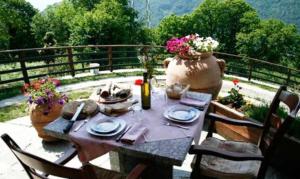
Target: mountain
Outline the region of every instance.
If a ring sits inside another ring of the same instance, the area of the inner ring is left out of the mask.
[[[265,19],[272,18],[276,18],[281,20],[287,23],[292,23],[297,25],[298,29],[300,29],[300,0],[246,0],[252,7],[256,9],[261,17]],[[155,26],[159,23],[162,18],[171,14],[175,14],[180,15],[192,12],[196,8],[205,0],[149,0],[151,15],[150,17],[151,21],[151,26]],[[141,19],[145,19],[146,9],[146,0],[133,0],[134,4],[134,8],[139,12]]]
[[[181,15],[192,12],[194,9],[198,7],[203,0],[149,0],[151,15],[150,17],[151,21],[151,26],[155,26],[159,23],[162,18],[170,15],[173,14]],[[142,19],[146,19],[146,0],[134,0],[134,7],[139,13],[140,18]]]

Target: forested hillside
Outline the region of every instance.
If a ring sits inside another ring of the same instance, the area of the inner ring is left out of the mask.
[[[262,18],[277,18],[282,20],[287,23],[293,23],[297,25],[298,29],[300,29],[300,0],[246,0],[249,4],[257,10],[259,14]],[[152,13],[151,16],[151,25],[154,26],[158,24],[162,18],[169,15],[173,13],[177,15],[180,15],[191,12],[201,3],[204,1],[202,0],[150,0],[150,8]],[[145,0],[135,0],[134,3],[135,8],[139,11],[141,18],[145,12]]]
[[[160,22],[162,18],[172,14],[180,15],[191,12],[204,0],[150,0],[151,20],[151,26],[155,26]],[[134,7],[139,13],[139,17],[141,17],[141,18],[145,17],[146,10],[146,6],[145,4],[146,0],[134,0]]]

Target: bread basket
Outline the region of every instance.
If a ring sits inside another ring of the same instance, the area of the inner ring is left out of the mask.
[[[172,85],[167,87],[166,89],[166,93],[169,98],[174,99],[180,99],[183,94],[190,88],[190,85],[184,85],[175,83],[175,84]]]

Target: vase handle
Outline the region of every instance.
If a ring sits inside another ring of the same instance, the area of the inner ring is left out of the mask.
[[[223,77],[226,65],[226,64],[225,60],[221,59],[217,59],[217,62],[221,71],[221,76]]]
[[[168,58],[164,60],[163,63],[164,68],[168,68],[168,66],[171,60],[171,58]]]

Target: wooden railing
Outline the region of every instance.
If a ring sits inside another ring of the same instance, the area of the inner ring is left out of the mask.
[[[134,68],[141,67],[138,57],[143,55],[150,56],[155,60],[157,66],[161,66],[164,59],[168,57],[173,56],[166,52],[164,47],[160,46],[138,45],[87,45],[83,46],[69,46],[46,48],[23,49],[0,51],[0,88],[9,84],[24,82],[29,83],[31,79],[34,79],[48,75],[51,76],[62,76],[70,74],[74,76],[79,73],[85,72],[92,69],[107,70],[113,71],[114,69],[129,68]],[[219,52],[215,52],[215,56],[226,60],[227,64],[226,73],[246,77],[250,81],[254,79],[270,82],[277,84],[283,84],[298,88],[300,85],[300,71],[280,65],[243,56],[224,53]],[[92,63],[100,64],[98,66],[88,66]]]

